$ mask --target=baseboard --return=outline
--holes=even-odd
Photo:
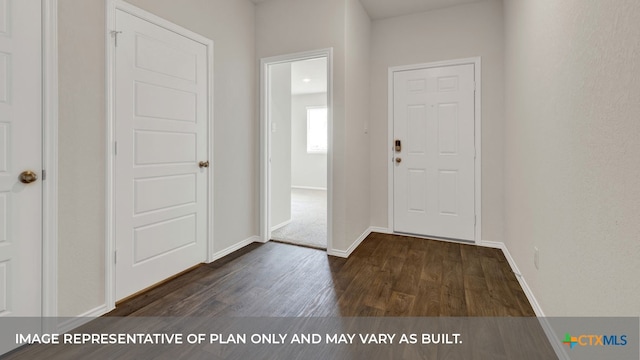
[[[545,316],[545,315],[541,307],[528,284],[522,275],[514,259],[505,244],[501,242],[481,241],[480,246],[499,249],[502,251],[527,298],[533,309],[540,324],[556,354],[560,360],[569,360],[569,357],[561,343],[561,337],[555,332]]]
[[[548,321],[546,317],[538,317],[538,320],[553,349],[559,360],[571,360],[566,350],[566,346],[563,346],[562,341],[563,336],[559,336]]]
[[[317,187],[299,186],[291,186],[292,189],[312,190],[316,190],[327,191],[327,188]]]
[[[333,249],[327,250],[327,254],[333,256],[344,258],[348,258],[362,242],[366,238],[370,235],[372,231],[372,227],[370,227],[364,231],[347,250],[341,250]]]
[[[508,249],[504,243],[500,242],[484,241],[484,240],[480,242],[480,246],[499,249],[503,252],[507,261],[526,295],[537,317],[543,317],[545,316],[543,311],[521,273],[515,261],[511,255]]]
[[[254,235],[231,246],[227,248],[217,252],[213,254],[210,263],[232,253],[252,243],[257,242],[262,242],[259,236]]]
[[[61,334],[66,333],[75,329],[107,313],[108,309],[106,305],[102,305],[77,316],[69,319],[57,324],[57,333]]]
[[[95,308],[77,316],[64,321],[56,325],[58,333],[66,333],[91,321],[96,318],[101,316],[109,312],[109,308],[105,304]],[[215,261],[254,242],[260,242],[260,236],[252,236],[240,242],[221,251],[214,253],[211,261]]]
[[[271,229],[272,232],[277,230],[291,223],[292,221],[292,219],[290,219],[280,224],[273,226]]]
[[[390,229],[381,227],[371,227],[369,228],[370,232],[382,233],[385,234],[391,234],[393,233]]]
[[[544,313],[533,293],[521,273],[516,263],[505,244],[501,242],[481,241],[480,246],[499,249],[503,252],[508,263],[526,295],[537,317],[545,317]]]
[[[505,243],[499,242],[488,241],[483,240],[478,244],[483,247],[494,248],[503,250],[506,249]]]

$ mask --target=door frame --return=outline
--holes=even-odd
[[[58,5],[58,0],[42,0],[42,125],[42,132],[43,152],[42,167],[46,174],[43,178],[42,229],[42,317],[56,317],[58,313],[58,105],[58,17],[57,13]],[[50,331],[55,329],[56,324],[46,322],[43,331]]]
[[[214,84],[213,80],[214,58],[214,42],[210,39],[128,3],[121,0],[106,0],[106,29],[105,33],[106,77],[106,161],[107,165],[106,194],[105,259],[105,301],[107,312],[115,308],[116,298],[116,280],[115,251],[116,247],[115,230],[115,173],[114,169],[115,161],[114,137],[115,131],[115,59],[112,31],[116,31],[116,10],[121,10],[125,12],[202,44],[207,47],[208,128],[207,135],[209,161],[214,165],[214,101]],[[214,234],[213,230],[214,218],[214,203],[213,199],[214,183],[214,167],[210,165],[207,186],[207,228],[206,263],[214,260],[213,254]]]
[[[271,136],[270,127],[268,123],[269,104],[269,77],[268,66],[273,65],[325,57],[327,61],[327,107],[328,115],[327,186],[327,253],[333,252],[332,220],[333,206],[333,116],[333,47],[264,58],[260,59],[260,241],[264,243],[270,241],[271,234],[270,217],[271,195],[271,166],[270,162]]]
[[[388,224],[390,233],[396,233],[394,229],[394,168],[392,160],[394,157],[394,150],[392,145],[394,140],[394,74],[397,72],[462,65],[474,64],[475,98],[474,115],[475,165],[474,169],[475,215],[475,225],[474,240],[475,244],[481,244],[481,212],[482,208],[481,197],[481,168],[481,126],[482,122],[481,115],[481,57],[466,58],[408,65],[389,67],[388,72],[388,140],[387,144],[388,162]],[[446,240],[457,240],[455,239],[443,239]]]

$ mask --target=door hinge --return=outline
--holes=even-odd
[[[46,174],[47,176],[46,171],[44,168],[42,171],[42,180],[45,181],[46,179]]]
[[[114,141],[114,155],[117,155],[118,153],[118,142],[116,141]]]
[[[114,251],[114,264],[117,264],[117,251],[118,250]]]
[[[114,30],[109,32],[114,39],[114,46],[117,47],[118,45],[118,35],[122,33],[122,31],[118,31]]]
[[[474,226],[477,225],[477,215],[474,215]]]

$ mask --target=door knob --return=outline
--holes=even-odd
[[[202,168],[208,168],[209,166],[209,161],[200,161],[199,163],[199,167]]]
[[[27,171],[24,171],[20,174],[19,179],[22,183],[27,184],[29,184],[36,181],[38,178],[37,174],[34,172],[29,170],[25,170]]]
[[[402,161],[402,159],[398,157],[395,158],[396,163],[401,163]]]

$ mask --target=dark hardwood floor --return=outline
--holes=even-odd
[[[72,331],[81,334],[176,334],[228,334],[252,332],[266,334],[322,333],[327,334],[412,333],[463,334],[465,347],[443,342],[438,345],[339,345],[333,344],[300,346],[296,345],[265,346],[206,344],[200,346],[182,345],[153,346],[137,345],[26,345],[0,357],[13,360],[122,359],[389,359],[544,359],[557,358],[533,311],[501,251],[476,246],[373,233],[368,237],[348,259],[329,257],[324,251],[280,243],[252,244],[214,263],[200,266],[120,304],[110,313]]]
[[[180,276],[120,304],[108,316],[264,316],[277,317],[370,316],[536,316],[505,258],[500,250],[461,244],[373,233],[358,248],[349,259],[330,257],[324,251],[278,243],[254,244],[213,263],[200,266]]]

